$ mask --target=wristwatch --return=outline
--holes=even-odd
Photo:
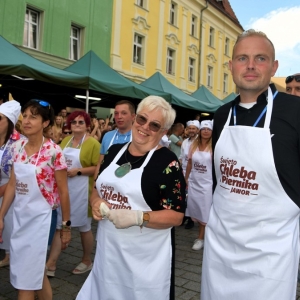
[[[150,216],[148,212],[144,212],[143,215],[143,220],[142,227],[146,226],[150,220]]]
[[[83,172],[79,171],[77,173],[78,176],[82,175],[82,173]]]
[[[67,221],[62,221],[62,225],[65,226],[71,226],[71,221],[69,220]]]

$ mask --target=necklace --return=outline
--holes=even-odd
[[[129,146],[128,146],[127,150],[126,148],[125,157],[126,163],[125,163],[118,167],[115,171],[115,176],[119,178],[121,178],[123,177],[131,171],[132,167],[132,165],[137,163],[138,162],[148,154],[150,152],[148,152],[141,157],[135,161],[133,162],[129,162],[127,158],[127,154]]]

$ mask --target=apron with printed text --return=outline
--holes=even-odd
[[[11,237],[10,258],[10,277],[11,283],[16,289],[27,290],[38,290],[42,289],[45,268],[48,240],[50,229],[52,209],[48,202],[43,196],[38,185],[36,177],[36,165],[14,162],[14,170],[16,178],[16,187],[14,203],[13,220],[13,229]],[[38,162],[38,157],[36,163]]]
[[[268,93],[268,105],[264,128],[244,126],[229,126],[231,111],[216,146],[214,160],[217,180],[217,184],[213,197],[213,202],[206,230],[202,275],[201,300],[290,300],[295,299],[297,283],[297,268],[299,260],[299,208],[287,195],[282,186],[275,167],[271,141],[272,136],[269,128],[273,104],[273,97],[270,87]]]
[[[192,156],[192,168],[189,176],[188,183],[188,200],[187,204],[186,215],[203,223],[207,223],[212,202],[212,156],[210,152],[204,151],[195,151]]]
[[[88,222],[88,214],[89,180],[89,176],[80,175],[68,178],[68,186],[70,202],[70,218],[72,227],[78,227],[86,225]],[[63,150],[64,155],[66,160],[68,170],[75,168],[82,168],[80,160],[80,154],[82,143],[80,148],[73,148],[68,146],[72,138],[70,140]],[[57,208],[58,213],[57,218],[57,224],[62,224],[62,219],[61,208]],[[83,139],[84,142],[85,135]]]
[[[98,223],[97,240],[97,250],[93,268],[76,299],[81,300],[92,299],[105,300],[116,299],[121,300],[125,299],[136,300],[165,300],[169,299],[170,289],[171,265],[172,250],[171,247],[171,229],[162,229],[158,230],[145,227],[133,226],[126,229],[116,229],[112,222],[108,220],[103,220]],[[97,180],[96,185],[99,195],[114,206],[112,209],[127,209],[147,211],[151,211],[150,207],[146,203],[141,190],[141,179],[144,168],[150,159],[155,149],[151,150],[143,164],[140,168],[132,170],[122,178],[115,177],[114,171],[119,167],[116,163],[129,145],[127,143],[120,151],[112,162],[100,175]]]
[[[13,211],[14,201],[13,201],[10,206],[5,216],[4,221],[4,229],[2,235],[3,241],[0,245],[0,249],[4,249],[9,252],[10,246],[10,241],[12,229],[13,219]],[[6,185],[9,180],[9,176],[3,172],[2,168],[1,171],[1,177],[0,186]],[[5,151],[7,144],[7,142],[3,150],[0,150],[0,162],[2,161],[2,157]],[[3,197],[0,197],[0,207],[1,207],[3,199]]]

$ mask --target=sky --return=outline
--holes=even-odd
[[[300,0],[288,0],[284,1],[280,0],[229,0],[230,4],[236,15],[239,21],[245,30],[252,28],[266,33],[275,46],[276,58],[279,62],[279,67],[275,75],[277,77],[284,77],[296,73],[300,73],[300,35],[299,31],[300,19]]]

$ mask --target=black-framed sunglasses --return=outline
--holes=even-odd
[[[287,77],[285,81],[285,83],[289,83],[293,81],[295,79],[296,82],[300,82],[300,75],[291,75]]]
[[[68,135],[68,134],[72,134],[72,131],[63,131],[63,134]]]
[[[86,122],[82,120],[76,121],[77,120],[73,120],[70,122],[72,125],[76,125],[78,123],[80,125],[84,125],[85,123]]]
[[[148,125],[150,130],[154,132],[158,132],[161,128],[161,125],[159,123],[152,121],[150,121]],[[137,114],[135,120],[138,124],[142,126],[146,124],[148,121],[149,120],[145,117],[141,115]]]
[[[35,101],[39,103],[39,105],[43,106],[44,107],[48,107],[50,110],[50,103],[46,101],[37,99],[32,99]]]

